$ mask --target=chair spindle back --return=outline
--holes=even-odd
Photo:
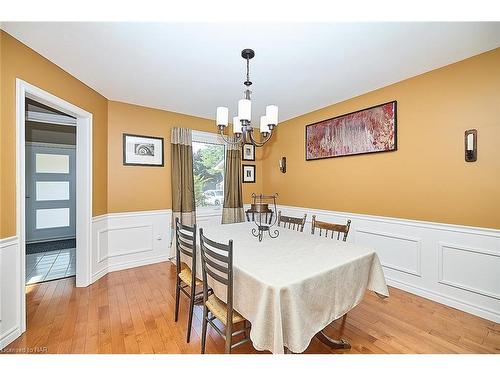
[[[311,234],[315,235],[315,229],[318,228],[319,230],[319,235],[322,236],[324,232],[324,237],[328,237],[330,232],[330,238],[334,239],[336,234],[336,239],[346,242],[350,227],[351,220],[347,221],[346,225],[335,224],[316,220],[316,215],[312,215],[312,223]]]
[[[282,222],[283,224],[283,228],[286,228],[303,232],[304,227],[305,225],[307,214],[306,214],[301,218],[293,217],[289,216],[285,216],[281,214],[281,211],[278,211],[278,227],[280,227]]]

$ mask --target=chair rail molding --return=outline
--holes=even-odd
[[[300,207],[281,205],[279,207],[283,214],[299,217],[308,214],[306,226],[310,226],[312,214],[316,215],[317,219],[340,224],[351,218],[351,230],[347,241],[359,245],[374,248],[380,259],[388,285],[392,286],[446,305],[500,323],[500,230],[421,221]],[[309,231],[304,228],[304,236]]]
[[[116,271],[168,260],[171,232],[171,217],[172,213],[171,209],[160,210],[114,213],[104,214],[93,218],[92,229],[93,236],[92,257],[92,282],[94,282],[109,272]]]

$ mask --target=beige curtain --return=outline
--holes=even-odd
[[[192,149],[192,133],[191,129],[179,128],[173,128],[171,136],[171,157],[172,163],[171,180],[172,202],[172,243],[175,243],[174,232],[176,218],[178,218],[182,224],[189,225],[195,224],[196,218],[195,209]],[[175,247],[171,246],[170,256],[175,258]]]
[[[226,145],[226,160],[224,182],[224,198],[222,218],[222,224],[235,223],[245,221],[243,206],[242,188],[241,155],[241,150],[239,145]]]

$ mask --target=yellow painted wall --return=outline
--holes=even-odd
[[[118,212],[163,209],[171,208],[171,169],[170,154],[171,128],[176,127],[190,128],[202,131],[216,132],[215,121],[192,116],[113,101],[109,101],[108,116],[108,212]],[[122,145],[122,133],[128,133],[164,137],[165,167],[159,167],[123,166]],[[256,165],[256,184],[243,184],[243,194],[246,202],[250,202],[250,196],[252,192],[260,192],[262,188],[262,170],[259,150],[256,156],[256,162],[247,162]]]
[[[246,204],[252,192],[280,193],[280,204],[485,227],[500,228],[500,48],[448,66],[301,116],[280,124],[270,144],[256,151],[257,184],[242,184]],[[170,208],[170,133],[173,125],[214,132],[214,121],[191,116],[110,101],[6,33],[0,30],[0,168],[0,238],[16,235],[15,172],[15,81],[18,77],[93,113],[93,216],[106,213]],[[304,155],[304,129],[307,124],[392,100],[398,100],[398,151],[306,162]],[[122,136],[124,132],[161,136],[165,139],[165,168],[122,166]],[[478,163],[465,163],[463,159],[463,132],[469,128],[478,128]],[[288,172],[282,175],[277,168],[280,156],[287,156]]]
[[[274,142],[266,148],[264,162],[264,189],[268,192],[279,192],[280,204],[331,210],[483,227],[500,228],[500,48],[471,58],[298,117],[280,124]],[[394,152],[360,155],[312,161],[305,161],[305,125],[393,100],[398,101],[398,150]],[[464,161],[464,131],[470,128],[478,128],[478,161],[470,164]],[[287,174],[279,173],[278,161],[281,156],[287,156]]]
[[[0,30],[0,46],[1,50],[0,73],[1,80],[0,87],[1,96],[0,119],[0,148],[1,167],[0,176],[1,180],[0,203],[0,239],[16,235],[16,150],[15,85],[16,78],[20,78],[53,94],[93,114],[93,215],[99,215],[107,212],[107,99],[14,38],[5,32]]]

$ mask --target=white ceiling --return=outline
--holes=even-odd
[[[253,95],[253,119],[264,111],[266,104],[277,104],[280,109],[280,121],[314,110],[463,59],[500,46],[500,23],[331,23],[327,24],[211,23],[38,23],[4,22],[0,27],[109,99],[131,103],[209,118],[215,118],[215,108],[222,105],[230,107],[230,114],[234,114],[237,108],[237,100],[243,97],[245,66],[239,52],[245,48],[253,48],[257,54],[250,64]]]

